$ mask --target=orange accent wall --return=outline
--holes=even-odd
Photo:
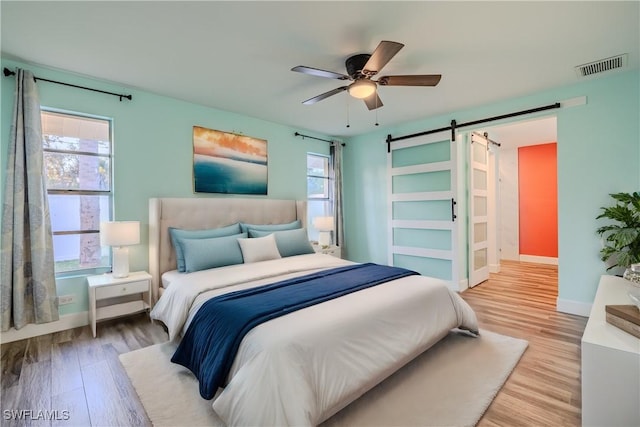
[[[518,149],[519,220],[519,240],[520,254],[549,257],[558,257],[558,217],[557,194],[557,144],[554,142],[545,144],[522,147]]]

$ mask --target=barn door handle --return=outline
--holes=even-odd
[[[455,206],[457,202],[456,202],[454,198],[451,198],[451,219],[453,223],[457,217],[455,213]]]

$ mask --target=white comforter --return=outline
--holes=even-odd
[[[271,320],[256,327],[246,335],[241,344],[224,388],[214,397],[213,408],[226,425],[317,425],[356,399],[405,364],[444,337],[450,329],[459,327],[473,331],[479,330],[475,314],[465,301],[448,289],[444,281],[420,276],[409,276],[363,290]],[[150,314],[167,325],[171,339],[178,337],[202,303],[213,296],[344,265],[350,262],[326,255],[311,254],[251,264],[226,267],[189,274],[171,283]]]

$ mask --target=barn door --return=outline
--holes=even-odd
[[[456,217],[456,179],[457,175],[456,144],[451,141],[449,131],[393,143],[388,154],[388,239],[389,243],[388,264],[414,270],[423,275],[439,278],[450,282],[452,288],[457,290],[459,285],[458,228],[459,221]]]
[[[488,246],[488,234],[489,230],[488,223],[488,180],[489,164],[488,141],[484,136],[472,132],[469,156],[470,169],[469,174],[469,259],[469,286],[472,287],[489,279]]]

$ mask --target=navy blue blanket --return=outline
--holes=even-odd
[[[336,268],[259,287],[230,293],[213,298],[204,303],[194,317],[171,361],[189,368],[199,380],[201,396],[206,399],[212,399],[218,388],[223,385],[234,360],[240,344],[245,335],[254,327],[273,318],[316,304],[396,279],[418,273],[405,269],[368,263]]]

